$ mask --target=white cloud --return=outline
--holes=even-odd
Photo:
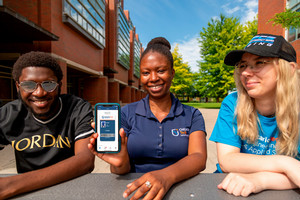
[[[241,9],[239,8],[241,7],[237,6],[232,9],[227,10],[228,13],[231,14],[236,12]]]
[[[175,41],[172,45],[172,52],[177,43],[178,44],[179,52],[182,56],[183,60],[183,62],[187,62],[193,72],[198,72],[199,68],[198,67],[197,61],[201,60],[200,59],[200,49],[199,45],[196,34],[195,36],[184,41],[176,42]]]
[[[229,15],[235,15],[240,16],[240,19],[241,23],[244,23],[248,21],[253,21],[257,16],[258,4],[258,0],[245,0],[247,1],[235,0],[237,1],[232,1],[229,3],[222,5],[222,8],[225,13]]]
[[[253,21],[256,17],[257,19],[257,12],[253,11],[254,10],[250,10],[246,13],[248,14],[244,16],[241,18],[241,23],[244,23],[248,21]]]
[[[246,1],[244,5],[245,5],[245,12],[244,10],[245,15],[241,17],[241,22],[244,23],[248,21],[253,21],[253,19],[257,17],[258,7],[258,0],[250,0]]]
[[[217,20],[220,19],[220,16],[213,16],[212,18],[213,20]]]
[[[228,4],[223,5],[222,7],[225,11],[226,13],[231,15],[232,14],[240,10],[240,7],[238,6],[234,6],[236,7],[231,8],[231,4],[228,3]]]
[[[247,8],[252,9],[257,9],[258,5],[258,0],[250,0],[245,3],[245,4]]]

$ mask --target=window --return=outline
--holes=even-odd
[[[290,28],[288,31],[288,41],[290,42],[296,40],[300,38],[300,28]],[[300,12],[300,0],[290,0],[288,1],[288,5],[287,7],[292,10],[298,12]]]
[[[291,8],[295,6],[300,3],[300,0],[288,0],[288,7]]]
[[[127,69],[131,68],[130,67],[130,30],[131,30],[133,26],[130,20],[129,23],[124,13],[120,4],[119,2],[118,9],[118,30],[117,28],[118,33],[117,50],[117,59],[120,64]]]
[[[134,36],[134,75],[138,78],[140,78],[140,66],[139,68],[140,62],[140,58],[141,48],[141,44]]]
[[[74,27],[78,30],[90,40],[98,46],[98,47],[103,48],[105,47],[105,0],[63,0],[63,21],[69,24]]]
[[[12,77],[12,67],[4,66],[5,65],[0,65],[0,83],[2,87],[0,95],[0,107],[6,103],[11,101],[17,98],[16,92],[15,85],[14,81]]]

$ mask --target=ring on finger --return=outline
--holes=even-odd
[[[146,181],[145,184],[148,188],[151,188],[152,185],[151,184],[149,181]]]

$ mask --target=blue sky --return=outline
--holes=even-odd
[[[172,51],[177,43],[179,46],[179,52],[183,57],[184,62],[188,62],[193,72],[198,71],[197,60],[200,60],[200,48],[197,39],[202,28],[207,26],[208,22],[213,18],[219,17],[221,13],[229,17],[239,17],[240,22],[252,21],[257,14],[258,6],[258,0],[124,0],[124,9],[129,10],[129,14],[140,40],[145,48],[147,44],[152,38],[160,36],[165,37],[171,43]]]

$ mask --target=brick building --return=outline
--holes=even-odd
[[[0,0],[0,82],[1,88],[0,97],[2,104],[17,98],[15,86],[11,76],[12,67],[17,58],[24,53],[32,51],[43,51],[49,53],[58,59],[64,74],[62,92],[77,95],[87,100],[93,105],[98,102],[117,102],[122,104],[136,101],[145,96],[139,78],[139,61],[142,50],[142,46],[134,27],[130,19],[129,12],[123,9],[123,0],[28,0],[24,1],[16,0]]]
[[[286,8],[291,9],[295,11],[300,12],[300,0],[259,0],[258,5],[258,33],[268,33],[272,34],[281,35],[287,39],[293,46],[295,49],[297,53],[297,61],[300,66],[300,28],[297,29],[293,28],[287,30],[283,28],[279,25],[274,26],[273,27],[272,22],[267,22],[272,18],[273,18],[276,13],[285,12]]]

